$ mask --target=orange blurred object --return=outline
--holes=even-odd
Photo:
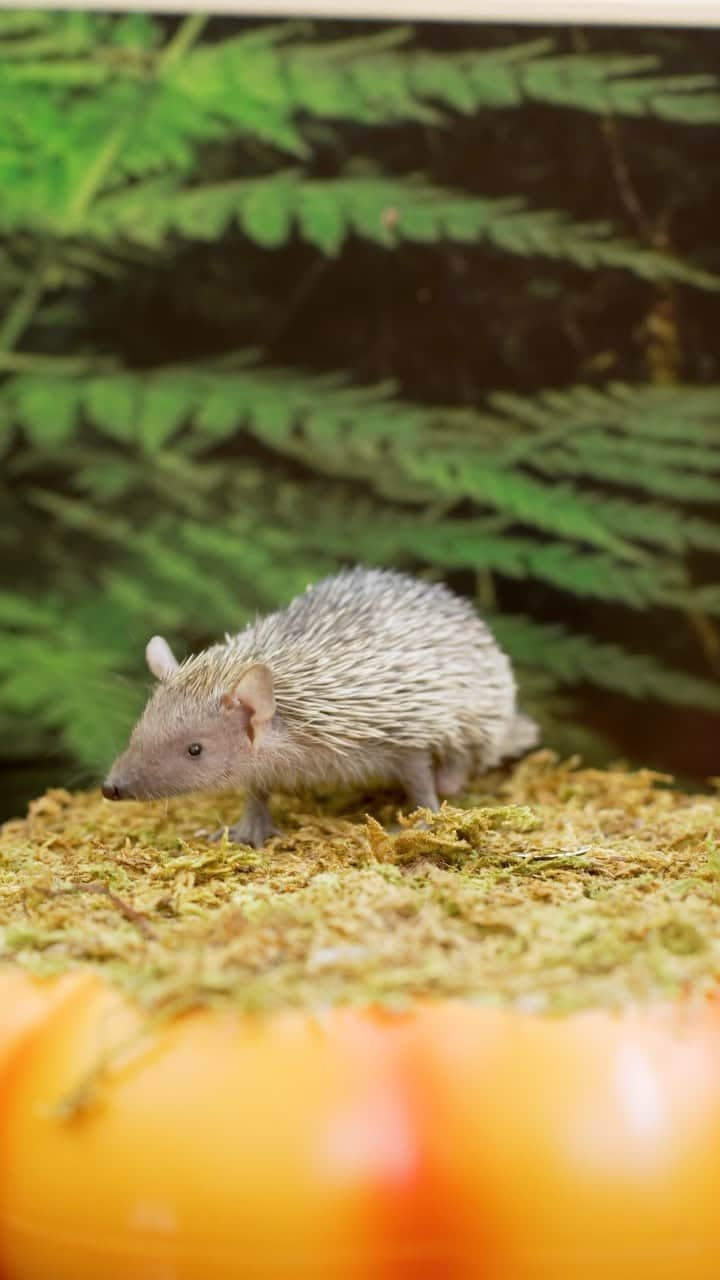
[[[0,979],[0,1278],[11,1280],[399,1280],[719,1280],[720,1268],[720,1010],[713,1002],[551,1018],[450,1002],[420,1005],[404,1015],[343,1008],[318,1015],[295,1012],[259,1019],[209,1012],[190,1014],[150,1031],[133,1005],[88,974],[41,983],[8,969]]]

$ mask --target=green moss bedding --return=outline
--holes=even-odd
[[[274,797],[275,816],[285,832],[259,851],[227,843],[211,844],[199,833],[238,818],[238,796],[110,805],[96,793],[49,792],[32,804],[27,818],[6,823],[0,834],[0,957],[44,975],[88,965],[159,1013],[209,1004],[255,1009],[375,1001],[399,1005],[415,997],[456,997],[552,1012],[712,990],[720,965],[720,797],[676,792],[665,777],[643,771],[584,769],[539,751],[512,771],[489,774],[440,815],[415,814],[395,831],[397,796]]]

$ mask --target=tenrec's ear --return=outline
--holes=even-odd
[[[160,681],[164,681],[178,669],[178,664],[166,640],[160,636],[155,636],[147,643],[145,654],[147,664],[152,674]]]
[[[264,665],[256,665],[248,669],[235,686],[222,697],[223,705],[230,710],[242,709],[248,714],[247,734],[252,744],[256,744],[269,725],[276,710],[271,671]]]

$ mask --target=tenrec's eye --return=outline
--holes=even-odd
[[[201,744],[197,743],[193,743],[187,749],[190,756],[196,757],[201,754],[203,749]]]

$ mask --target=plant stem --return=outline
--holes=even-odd
[[[476,595],[479,603],[483,611],[492,612],[497,611],[497,597],[495,583],[493,575],[489,570],[483,569],[476,572]]]
[[[720,669],[720,638],[711,618],[701,611],[690,609],[687,616],[698,637],[703,652],[706,659],[710,664],[716,675]]]
[[[131,112],[128,118],[117,125],[106,139],[86,173],[68,207],[64,221],[66,231],[70,231],[74,222],[86,212],[115,162],[123,146],[130,129],[134,126],[138,110]]]
[[[196,13],[185,18],[171,40],[159,55],[156,66],[159,73],[164,72],[184,55],[195,42],[206,24],[210,15],[203,13]]]
[[[0,353],[11,352],[30,323],[46,285],[48,272],[52,262],[52,250],[50,245],[45,244],[40,251],[34,268],[29,274],[22,289],[7,313],[0,329]]]
[[[119,123],[106,140],[86,174],[68,209],[67,221],[69,225],[86,212],[118,157],[127,138],[145,104],[143,93],[136,106],[124,121]],[[189,49],[197,38],[208,19],[208,15],[202,13],[191,15],[184,20],[170,42],[160,54],[156,64],[157,75],[161,75]]]

